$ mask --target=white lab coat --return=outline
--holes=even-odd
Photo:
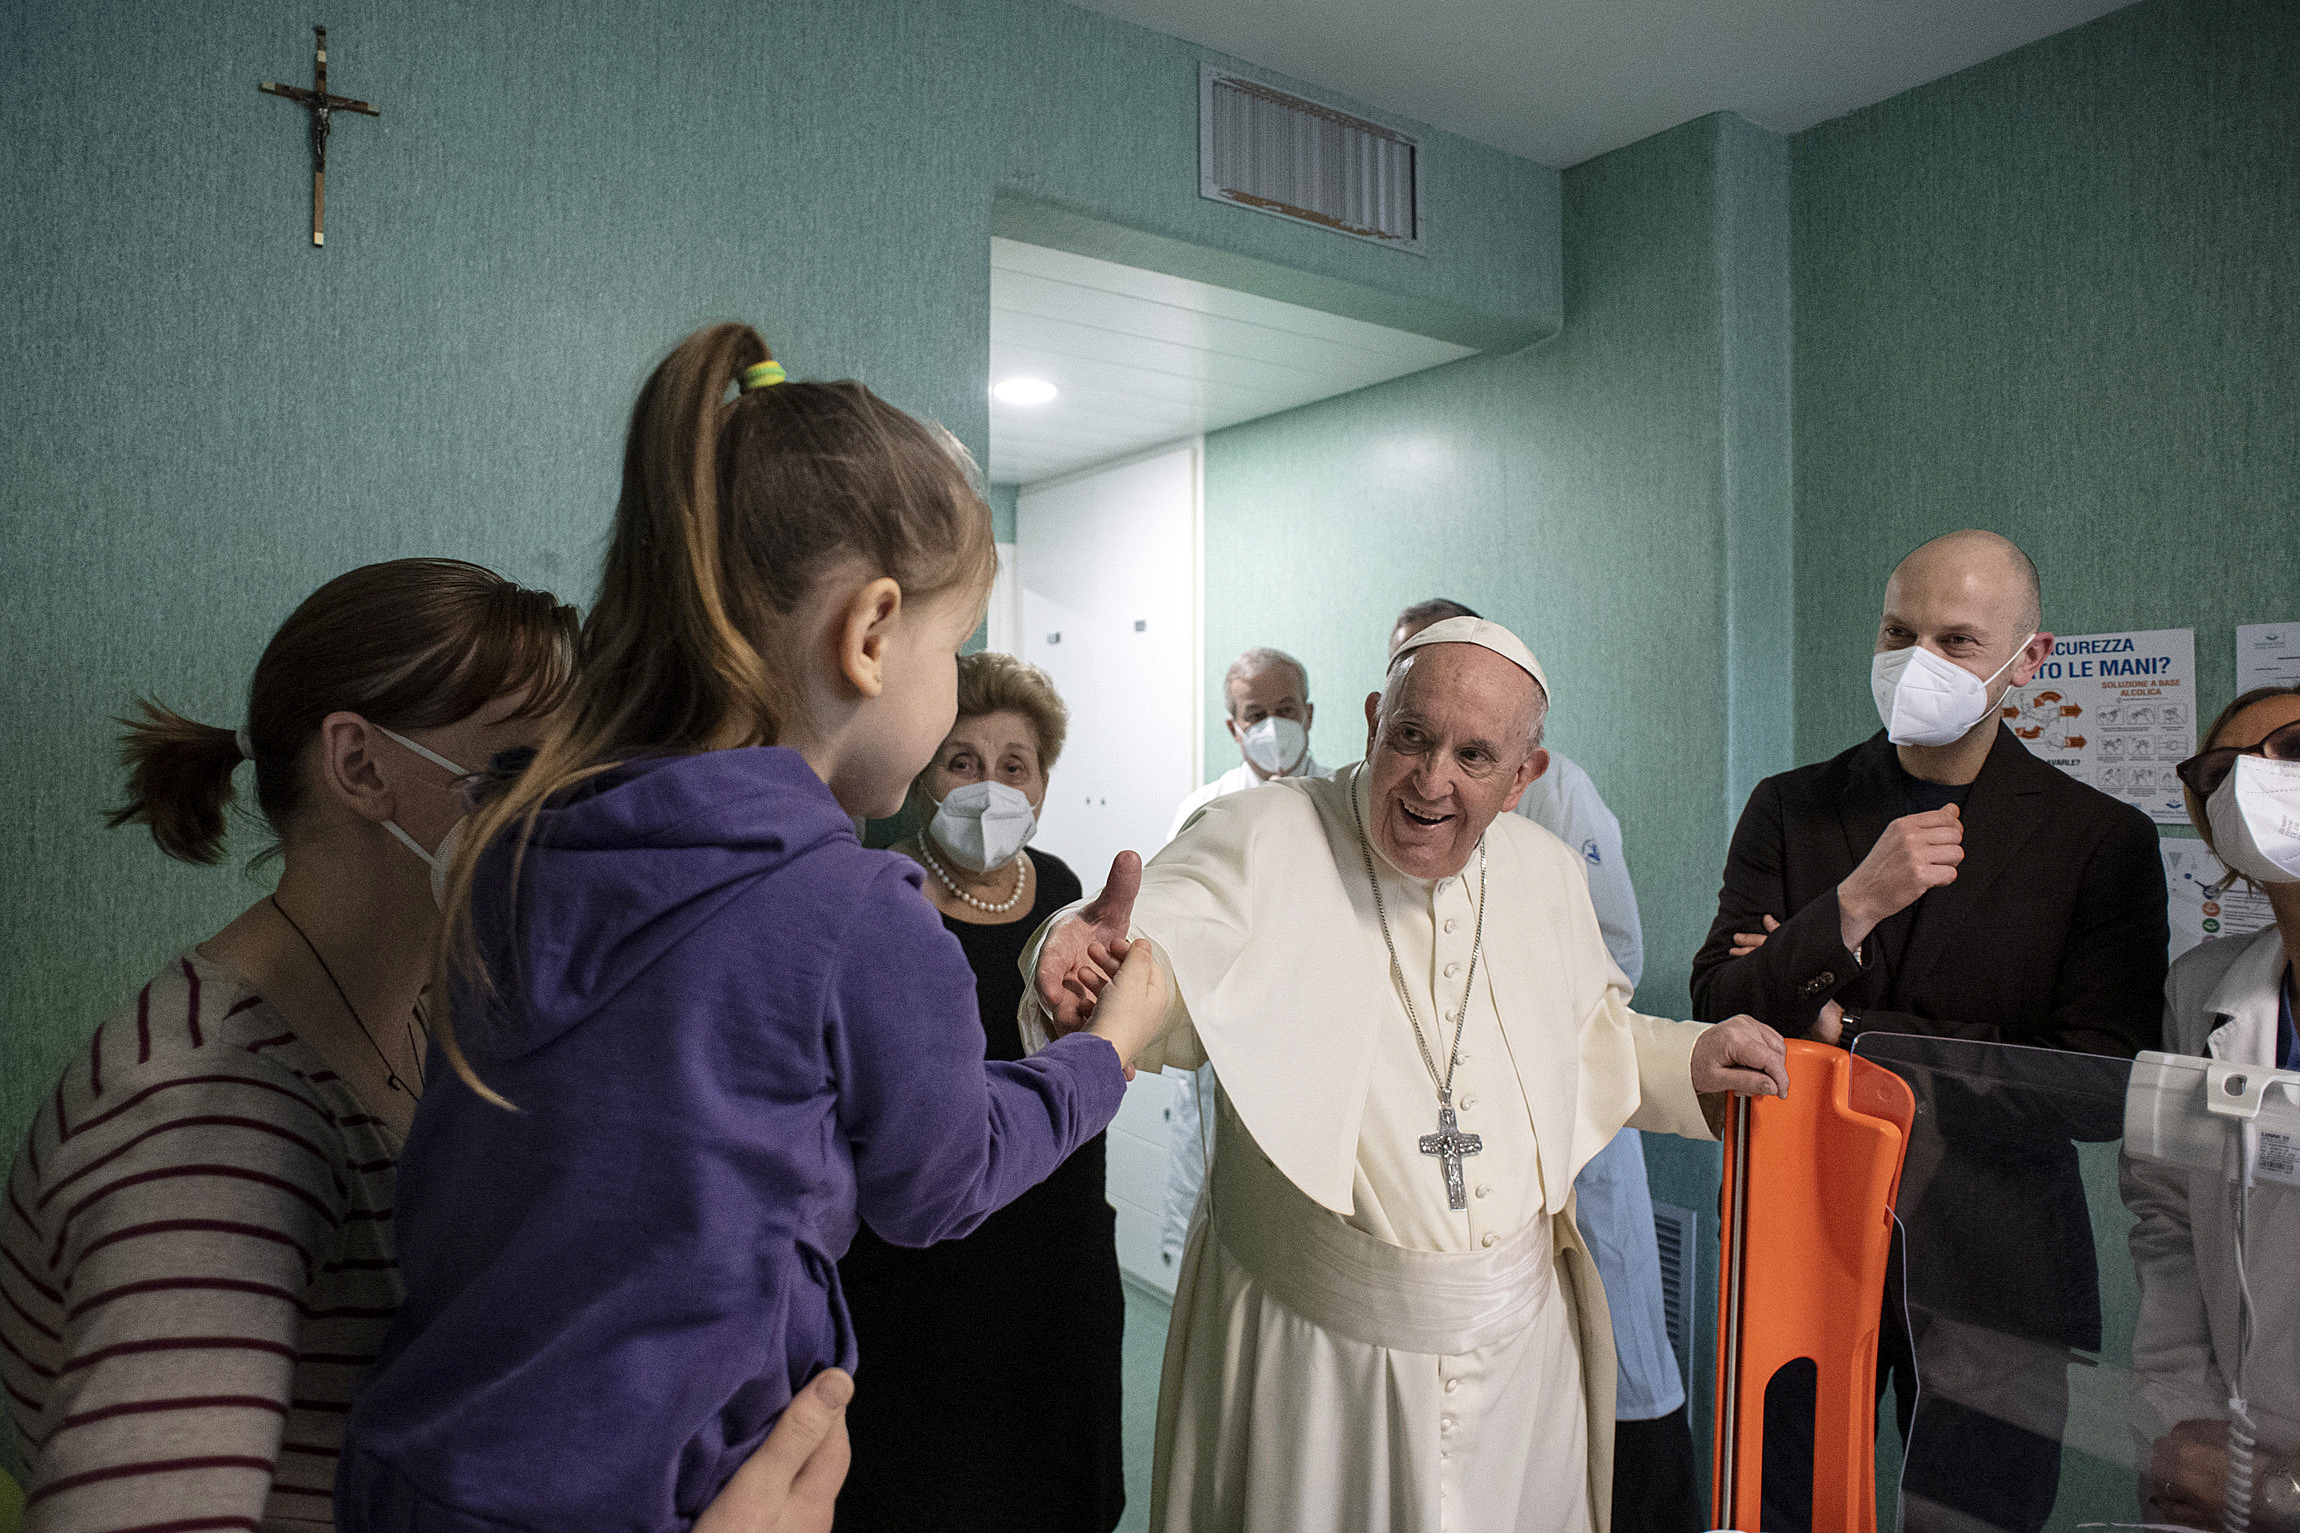
[[[1616,1417],[1621,1420],[1648,1420],[1669,1414],[1685,1402],[1684,1384],[1667,1333],[1652,1204],[1640,1133],[1627,1127],[1583,1169],[1576,1182],[1577,1222],[1606,1290],[1617,1358]],[[1551,750],[1548,770],[1522,795],[1516,812],[1551,832],[1580,855],[1589,882],[1591,901],[1608,951],[1634,987],[1641,979],[1643,951],[1640,917],[1618,823],[1585,770],[1563,753]]]
[[[2132,1421],[2139,1464],[2146,1465],[2152,1442],[2183,1419],[2227,1419],[2239,1319],[2229,1183],[2220,1175],[2125,1159],[2120,1170],[2124,1200],[2139,1220],[2129,1236],[2141,1294],[2133,1344]],[[2210,940],[2179,958],[2168,975],[2165,1047],[2172,1052],[2252,1065],[2274,1063],[2281,978],[2286,962],[2280,929],[2273,926],[2247,937]],[[2300,1282],[2300,1190],[2262,1180],[2251,1194],[2247,1244],[2255,1324],[2245,1386],[2261,1449],[2280,1455],[2300,1450]]]

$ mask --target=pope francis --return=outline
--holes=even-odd
[[[1548,764],[1539,743],[1550,696],[1538,661],[1504,626],[1465,617],[1434,624],[1399,648],[1369,713],[1368,759],[1330,779],[1284,779],[1209,803],[1146,868],[1124,853],[1100,896],[1049,920],[1026,955],[1025,1033],[1075,1030],[1133,942],[1147,938],[1173,981],[1169,1021],[1137,1065],[1215,1066],[1217,1146],[1180,1275],[1160,1390],[1151,1525],[1162,1533],[1504,1533],[1602,1531],[1609,1506],[1614,1363],[1603,1292],[1574,1228],[1573,1178],[1623,1124],[1706,1139],[1724,1090],[1777,1094],[1788,1086],[1780,1036],[1744,1017],[1711,1027],[1639,1016],[1602,940],[1576,853],[1509,809]]]

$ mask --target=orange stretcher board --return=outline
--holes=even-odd
[[[1875,1533],[1875,1379],[1878,1333],[1897,1189],[1915,1104],[1909,1086],[1889,1070],[1828,1045],[1793,1039],[1787,1043],[1790,1092],[1786,1098],[1730,1097],[1726,1133],[1712,1527],[1755,1532],[1760,1528],[1766,1389],[1783,1366],[1808,1358],[1815,1367],[1812,1533]]]

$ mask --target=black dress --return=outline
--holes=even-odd
[[[847,1415],[854,1459],[837,1507],[837,1532],[1109,1533],[1123,1511],[1120,1379],[1124,1302],[1115,1249],[1115,1215],[1104,1194],[1105,1144],[1100,1134],[1082,1146],[1050,1176],[964,1237],[923,1249],[895,1248],[864,1227],[840,1267],[859,1352],[856,1395]],[[999,926],[944,921],[964,947],[976,976],[987,1059],[1022,1058],[1016,1015],[1024,984],[1017,965],[1027,940],[1049,915],[1081,897],[1080,881],[1064,862],[1035,849],[1036,899],[1026,918]]]

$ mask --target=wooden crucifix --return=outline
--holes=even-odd
[[[378,109],[368,102],[329,94],[327,84],[328,62],[325,26],[316,26],[314,85],[310,90],[270,81],[260,82],[259,90],[295,101],[311,112],[311,138],[313,163],[312,244],[323,247],[326,161],[332,114],[337,111],[350,111],[374,117],[379,115]]]

